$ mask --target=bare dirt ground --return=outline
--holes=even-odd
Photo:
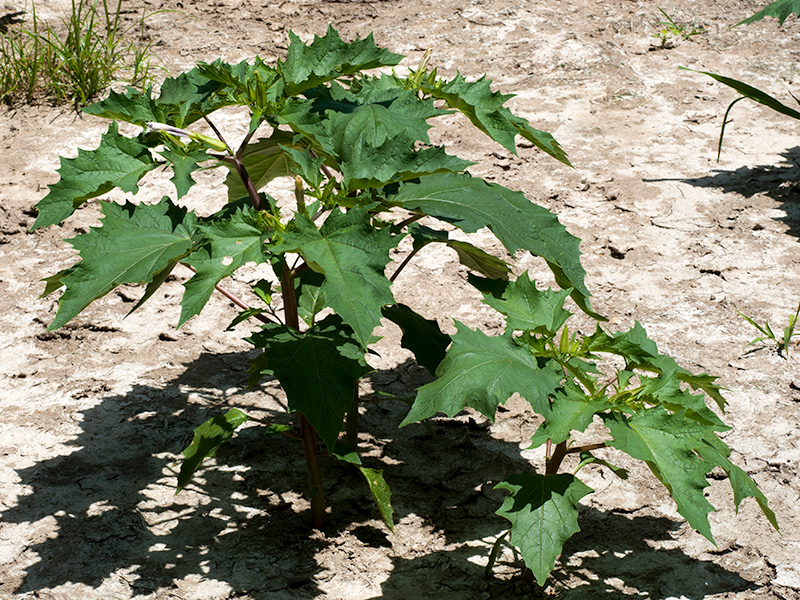
[[[716,548],[684,524],[667,492],[641,466],[629,465],[635,475],[624,483],[587,470],[595,494],[586,498],[577,533],[543,591],[519,579],[521,561],[505,550],[491,579],[481,578],[489,549],[506,524],[493,514],[503,496],[491,484],[540,454],[521,451],[537,423],[512,400],[493,425],[473,415],[435,422],[438,441],[418,425],[397,430],[404,406],[369,404],[362,415],[368,466],[383,468],[394,490],[396,531],[382,525],[360,480],[335,464],[326,464],[325,485],[331,508],[328,527],[309,534],[303,454],[289,439],[264,438],[262,428],[244,428],[185,492],[173,495],[180,456],[197,425],[229,406],[281,421],[281,394],[271,383],[248,391],[245,370],[252,352],[242,338],[249,330],[221,331],[235,312],[224,298],[214,298],[204,313],[176,331],[182,274],[126,320],[138,290],[120,288],[58,332],[44,331],[56,311],[54,298],[39,299],[41,279],[75,260],[63,240],[97,222],[98,210],[88,205],[62,227],[29,233],[34,205],[57,179],[58,157],[96,146],[107,123],[60,108],[23,106],[0,109],[0,356],[0,597],[6,599],[249,599],[566,598],[800,598],[800,355],[786,360],[770,347],[746,347],[756,333],[736,311],[783,328],[800,299],[799,148],[796,123],[745,101],[736,105],[720,163],[714,162],[721,115],[735,94],[703,75],[678,70],[679,65],[718,72],[752,83],[787,102],[797,89],[800,23],[794,16],[780,29],[774,19],[731,30],[730,26],[767,4],[750,0],[689,1],[567,0],[377,1],[153,0],[129,3],[131,10],[180,9],[147,20],[160,62],[174,75],[201,60],[276,57],[285,50],[289,28],[307,40],[333,23],[347,40],[374,31],[378,44],[408,56],[412,67],[430,45],[441,73],[487,74],[503,92],[514,92],[513,109],[559,139],[576,167],[574,171],[527,147],[516,158],[454,118],[436,132],[455,154],[479,162],[473,172],[521,191],[557,213],[580,239],[595,305],[617,330],[640,320],[661,347],[689,369],[720,375],[729,402],[727,444],[770,499],[783,533],[773,532],[750,499],[735,515],[727,481],[713,481],[707,492],[719,511],[711,515]],[[455,255],[424,253],[398,281],[396,296],[451,330],[453,318],[492,330],[499,322],[466,285]],[[363,384],[408,392],[425,377],[396,346],[398,332],[388,327],[373,364],[379,370]],[[694,22],[708,32],[661,48],[654,22],[663,20],[659,6],[680,24]],[[207,177],[189,201],[218,203]],[[146,200],[172,191],[165,181],[155,181],[140,192]],[[546,282],[544,265],[526,258],[519,264]],[[66,4],[40,0],[41,11],[57,14]]]

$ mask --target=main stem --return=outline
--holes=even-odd
[[[302,413],[300,414],[301,433],[306,461],[309,475],[312,518],[312,527],[321,528],[325,523],[325,503],[320,469],[316,430]],[[284,322],[289,327],[299,331],[298,303],[295,290],[293,270],[284,262],[281,274],[281,285],[284,308]],[[240,148],[236,156],[226,158],[234,167],[244,184],[255,209],[259,211],[264,209],[259,195],[241,159],[243,149],[249,139],[248,137]],[[222,136],[209,120],[209,123],[222,141]]]
[[[561,463],[568,452],[567,443],[565,440],[556,445],[552,454],[546,465],[546,475],[557,474]]]
[[[325,505],[317,441],[317,432],[302,412],[300,416],[301,432],[305,457],[309,474],[312,520],[313,527],[320,528],[325,524]],[[294,282],[294,274],[285,262],[281,274],[281,286],[284,305],[284,318],[287,326],[298,331],[299,325],[298,308]]]

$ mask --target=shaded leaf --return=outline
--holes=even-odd
[[[393,509],[391,502],[391,490],[383,475],[383,470],[379,469],[373,469],[360,466],[358,468],[367,481],[369,488],[381,514],[382,518],[389,528],[394,532]]]
[[[399,326],[402,331],[401,346],[414,353],[417,363],[433,374],[443,359],[451,340],[449,336],[443,333],[435,320],[426,319],[404,304],[396,304],[383,307],[382,315]]]
[[[180,492],[199,468],[203,460],[214,456],[221,445],[232,437],[235,430],[249,420],[249,416],[237,409],[232,409],[225,414],[213,417],[195,429],[192,443],[183,451],[184,459],[179,473],[176,494]]]
[[[303,285],[301,294],[298,300],[298,314],[309,326],[312,325],[316,316],[321,310],[325,308],[326,304],[325,296],[322,290],[321,286],[307,285]]]
[[[260,190],[268,183],[276,178],[290,175],[292,172],[290,158],[287,154],[286,147],[292,146],[294,135],[290,132],[275,130],[270,137],[261,139],[247,146],[242,156],[243,162],[248,174],[256,189]],[[234,168],[226,164],[231,169],[224,182],[228,189],[228,197],[231,202],[249,195],[241,178],[236,172]],[[303,146],[298,144],[297,149],[302,150]]]
[[[296,172],[300,174],[305,181],[316,187],[320,186],[324,180],[324,176],[322,170],[324,159],[312,156],[310,148],[306,148],[302,151],[286,146],[281,146],[289,159],[293,162]]]
[[[534,473],[522,473],[510,476],[496,485],[494,489],[503,489],[511,493],[495,513],[511,521],[512,525],[510,542],[519,548],[527,567],[531,569],[539,585],[544,585],[548,575],[552,571],[566,541],[579,530],[577,521],[579,500],[594,491],[571,474],[557,474],[541,475]]]
[[[511,270],[509,266],[505,261],[486,252],[467,242],[452,240],[448,240],[447,245],[455,250],[462,265],[491,279],[496,279],[507,280]]]
[[[59,223],[68,217],[86,200],[102,195],[118,186],[123,192],[138,193],[138,183],[145,174],[158,166],[152,157],[142,134],[136,138],[129,138],[119,134],[117,124],[112,122],[97,149],[89,151],[80,149],[76,158],[69,159],[61,157],[59,170],[60,180],[56,183],[49,186],[49,193],[35,206],[39,212],[32,229],[43,227]]]
[[[354,385],[359,379],[372,370],[366,363],[360,341],[337,315],[330,315],[309,330],[302,333],[282,325],[269,324],[247,339],[257,347],[266,349],[255,359],[249,371],[252,384],[265,374],[274,376],[279,380],[287,396],[288,410],[302,412],[317,431],[328,448],[334,448],[346,413],[352,403]]]
[[[389,528],[394,532],[393,509],[391,502],[391,490],[383,475],[383,470],[367,468],[363,466],[360,458],[356,451],[342,443],[337,443],[330,453],[338,459],[350,463],[357,467],[366,480],[372,495],[380,511],[382,518]]]
[[[577,473],[580,468],[589,464],[598,464],[609,468],[616,476],[622,480],[627,480],[629,476],[629,472],[625,469],[612,464],[605,460],[595,457],[590,452],[586,451],[580,453],[581,462],[574,472]]]
[[[442,230],[437,230],[420,224],[415,222],[408,226],[408,230],[413,240],[413,248],[418,249],[430,243],[439,242],[447,242],[449,239],[449,232]]]

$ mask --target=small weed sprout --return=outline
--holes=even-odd
[[[782,337],[776,336],[767,320],[762,327],[752,318],[739,311],[736,312],[741,316],[761,333],[761,336],[751,341],[747,346],[750,346],[766,340],[770,340],[776,344],[779,354],[788,359],[791,355],[791,349],[790,344],[793,337],[800,336],[800,332],[795,333],[797,321],[800,316],[800,302],[795,312],[791,317],[788,324],[784,329]]]
[[[694,22],[690,24],[680,24],[673,19],[669,14],[659,7],[658,9],[666,19],[666,21],[658,21],[654,23],[654,27],[660,28],[658,32],[651,36],[661,40],[661,48],[671,47],[671,43],[674,39],[691,40],[692,37],[706,33],[706,30],[699,26]]]

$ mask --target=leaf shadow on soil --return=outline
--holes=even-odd
[[[787,216],[778,218],[788,226],[787,233],[795,237],[800,237],[800,145],[785,150],[780,153],[784,161],[776,165],[766,165],[744,166],[731,171],[715,169],[712,175],[695,178],[672,178],[644,179],[645,182],[678,181],[697,187],[719,189],[725,193],[736,193],[748,199],[758,194],[763,194],[782,204]]]
[[[531,470],[531,464],[519,457],[519,445],[492,438],[487,426],[471,418],[433,419],[438,441],[419,431],[408,440],[391,442],[390,456],[403,458],[405,468],[414,468],[413,482],[387,472],[395,493],[396,515],[416,514],[442,535],[448,548],[392,557],[393,568],[383,585],[381,594],[371,599],[398,600],[409,598],[420,588],[442,590],[448,600],[500,597],[509,598],[550,598],[552,594],[518,577],[524,570],[524,562],[510,546],[497,562],[492,579],[484,579],[484,567],[493,541],[508,528],[508,522],[493,513],[502,504],[503,492],[493,489],[493,484],[513,472]],[[684,522],[651,515],[647,507],[640,511],[608,511],[582,506],[578,517],[581,530],[565,544],[564,551],[548,581],[563,600],[592,598],[625,599],[640,597],[652,599],[675,597],[699,600],[710,595],[755,589],[757,585],[711,561],[695,559],[679,548],[675,533],[684,526]]]
[[[221,589],[201,586],[217,583],[234,596],[245,594],[256,600],[324,597],[320,582],[341,574],[336,569],[381,575],[370,568],[368,556],[381,551],[393,564],[381,586],[381,599],[418,598],[420,590],[452,600],[484,597],[541,597],[541,590],[517,579],[523,563],[499,564],[500,577],[482,579],[489,544],[474,541],[492,539],[506,529],[506,522],[494,514],[504,495],[488,483],[531,466],[519,457],[519,445],[492,437],[488,424],[467,416],[434,420],[435,438],[419,425],[395,429],[407,410],[402,403],[370,403],[362,413],[362,449],[366,466],[383,468],[392,488],[397,530],[393,535],[375,517],[376,511],[359,475],[340,463],[325,461],[323,477],[332,514],[324,532],[310,532],[307,503],[299,497],[308,484],[301,448],[283,436],[264,437],[263,428],[245,428],[217,453],[216,465],[201,470],[202,484],[191,483],[184,494],[170,497],[179,465],[175,458],[191,440],[193,427],[237,403],[237,392],[222,392],[243,384],[243,353],[203,354],[174,379],[158,385],[135,385],[127,394],[102,397],[96,405],[82,412],[82,433],[69,443],[76,451],[16,471],[32,492],[2,514],[4,523],[30,524],[35,537],[26,550],[39,558],[16,584],[7,581],[0,591],[20,594],[79,582],[95,589],[111,577],[121,595],[147,595],[164,588],[177,596],[218,597]],[[569,541],[554,579],[564,598],[588,593],[609,598],[631,597],[607,585],[612,576],[649,597],[684,596],[691,598],[746,589],[753,584],[711,562],[694,560],[678,548],[656,549],[648,542],[668,541],[680,523],[662,517],[636,516],[587,508],[581,511],[582,531]],[[403,386],[423,378],[420,367],[406,363],[391,371],[373,374],[375,381]],[[319,562],[320,552],[348,545],[366,550],[326,569]],[[38,521],[43,532],[55,521],[55,535],[35,535]],[[275,422],[289,422],[289,417],[276,411]]]

